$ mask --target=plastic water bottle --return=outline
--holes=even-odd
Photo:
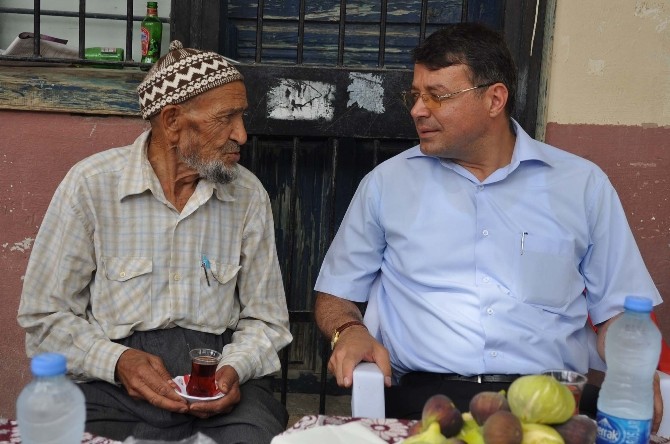
[[[44,353],[33,357],[31,363],[31,370],[34,378],[21,392],[17,401],[17,422],[23,444],[81,444],[84,431],[86,414],[84,394],[66,375],[66,360],[63,355],[55,353]]]
[[[643,297],[627,296],[624,305],[625,312],[622,317],[613,322],[607,332],[605,350],[607,370],[597,403],[597,421],[598,427],[596,444],[624,443],[629,444],[647,444],[650,438],[653,409],[653,377],[659,361],[661,345],[661,334],[650,318],[652,307],[652,300]]]

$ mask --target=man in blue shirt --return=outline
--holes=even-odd
[[[350,386],[354,366],[361,361],[374,361],[381,367],[390,388],[393,375],[396,384],[386,392],[388,417],[418,417],[426,397],[442,390],[463,411],[476,391],[505,389],[518,375],[536,373],[552,368],[564,368],[586,373],[589,367],[589,334],[587,316],[598,326],[598,355],[604,356],[604,334],[608,321],[623,311],[624,296],[631,294],[648,297],[657,305],[662,300],[643,262],[616,193],[606,175],[594,163],[534,140],[512,118],[517,81],[514,63],[502,37],[480,24],[453,24],[429,36],[414,52],[414,74],[411,90],[404,94],[421,143],[378,166],[362,180],[324,261],[317,283],[316,319],[324,335],[333,335],[334,350],[328,366],[341,386]],[[356,303],[374,301],[379,323],[378,341],[365,329]],[[662,407],[657,380],[655,430],[660,423]]]

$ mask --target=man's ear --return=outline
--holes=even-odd
[[[491,117],[494,117],[500,114],[505,112],[505,108],[507,101],[509,93],[508,89],[504,84],[500,83],[495,83],[494,85],[490,86],[487,92],[490,98],[489,112]]]
[[[159,121],[168,143],[171,145],[176,145],[178,141],[180,133],[184,124],[183,119],[183,110],[181,106],[177,105],[167,105],[162,108],[158,116]]]

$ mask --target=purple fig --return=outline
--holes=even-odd
[[[591,444],[595,442],[597,431],[596,423],[591,419],[585,416],[577,415],[578,416],[573,416],[566,422],[553,426],[561,436],[566,444]]]
[[[469,410],[475,420],[480,426],[484,424],[489,417],[494,413],[500,410],[509,411],[510,409],[507,399],[502,392],[485,391],[477,394],[471,399],[469,406]]]
[[[463,421],[461,413],[456,407],[449,397],[442,394],[437,394],[430,397],[424,405],[422,413],[422,429],[427,430],[431,423],[436,422],[440,423],[441,434],[448,438],[457,435],[463,426]]]
[[[486,444],[522,444],[523,432],[520,420],[513,414],[509,411],[503,410],[500,410],[490,415],[484,424],[482,430],[482,435]]]

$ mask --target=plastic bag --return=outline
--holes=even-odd
[[[211,438],[199,432],[198,433],[190,437],[180,441],[171,441],[153,440],[137,439],[132,436],[123,441],[123,444],[190,444],[216,444],[216,442]]]

